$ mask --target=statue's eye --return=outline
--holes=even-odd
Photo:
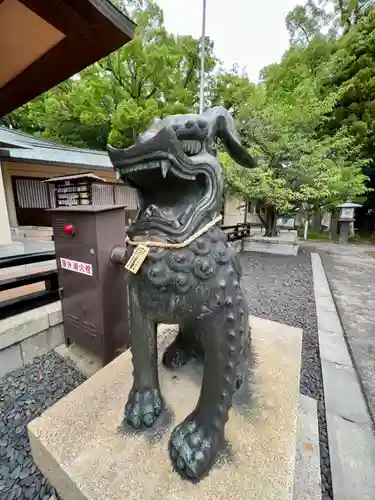
[[[196,140],[184,139],[186,140],[181,140],[181,142],[183,149],[184,153],[188,156],[192,156],[196,155],[200,153],[202,149],[202,145],[201,141],[197,140]]]
[[[198,125],[199,129],[203,130],[207,130],[208,127],[207,126],[206,122],[202,120],[198,120]]]

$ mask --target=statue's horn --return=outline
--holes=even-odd
[[[214,135],[222,141],[225,148],[228,153],[235,162],[244,167],[253,168],[257,166],[257,162],[255,160],[242,145],[236,130],[234,119],[224,107],[220,106],[216,106],[206,110],[203,114],[210,114],[214,125]]]

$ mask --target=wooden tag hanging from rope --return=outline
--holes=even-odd
[[[145,246],[146,245],[139,244],[135,249],[125,266],[125,269],[134,274],[136,274],[147,257],[147,256],[149,252],[149,247]]]

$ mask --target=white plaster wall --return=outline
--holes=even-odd
[[[223,223],[224,226],[230,226],[235,225],[239,223],[243,223],[245,219],[245,205],[243,201],[239,198],[232,196],[226,196],[225,199],[224,220]]]
[[[226,196],[225,199],[224,220],[223,223],[224,226],[232,226],[241,223],[245,223],[245,202],[241,198],[233,196]],[[255,224],[259,224],[260,220],[256,213],[248,212],[246,220],[248,223]]]
[[[11,234],[8,213],[6,199],[4,185],[2,168],[0,162],[0,245],[6,245],[12,242],[11,238]]]
[[[3,180],[5,193],[5,197],[7,205],[9,222],[11,227],[17,227],[18,225],[15,203],[14,195],[12,186],[12,182],[9,167],[7,163],[3,162],[2,168],[3,174]]]

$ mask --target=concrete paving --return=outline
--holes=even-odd
[[[354,364],[360,378],[373,422],[375,425],[375,246],[363,245],[320,245],[316,248],[320,253],[329,284],[342,322],[350,353],[353,358]]]
[[[18,236],[12,236],[12,243],[8,245],[0,245],[0,257],[40,252],[54,250],[54,244],[52,241],[48,241],[37,239],[29,238],[25,238]]]
[[[375,496],[375,439],[372,428],[371,421],[358,377],[348,353],[343,331],[324,270],[320,256],[313,252],[312,260],[319,340],[324,390],[333,493],[335,500],[373,500]]]

